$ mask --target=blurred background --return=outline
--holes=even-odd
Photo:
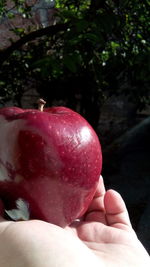
[[[119,1],[89,0],[3,0],[0,4],[0,107],[7,106],[18,106],[24,108],[36,108],[38,97],[46,99],[47,106],[60,105],[69,107],[77,111],[88,120],[98,134],[103,149],[103,175],[106,187],[118,190],[125,200],[133,226],[139,238],[150,253],[150,1],[130,0]]]

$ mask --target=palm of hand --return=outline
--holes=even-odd
[[[106,192],[104,186],[102,176],[99,182],[98,189],[94,198],[85,216],[83,221],[73,225],[73,229],[79,238],[100,258],[101,258],[106,266],[136,266],[134,267],[146,266],[149,261],[147,253],[137,238],[136,234],[132,228],[126,207],[124,202],[120,195],[114,190],[110,190]],[[145,254],[147,259],[144,264],[144,258]]]

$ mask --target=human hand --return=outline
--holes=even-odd
[[[71,228],[64,229],[55,225],[42,221],[38,220],[22,221],[15,222],[11,221],[6,221],[1,215],[0,219],[0,267],[28,267],[68,267],[83,267],[85,263],[87,267],[91,267],[92,263],[94,267],[98,267],[97,263],[99,262],[96,257],[88,248],[74,233]],[[1,213],[2,215],[3,210],[4,209],[0,208]]]
[[[87,246],[102,262],[106,266],[126,267],[130,266],[139,267],[150,266],[150,260],[149,256],[147,252],[141,243],[138,239],[132,227],[125,204],[120,194],[113,190],[109,190],[106,192],[103,181],[102,177],[100,177],[99,185],[97,191],[93,200],[89,208],[84,217],[84,220],[75,224],[74,226],[74,230],[76,234]]]
[[[6,267],[10,266],[21,267],[27,266],[30,267],[53,267],[57,266],[68,267],[95,266],[93,267],[108,266],[125,266],[146,267],[150,265],[149,256],[144,248],[137,238],[136,235],[131,226],[127,211],[124,203],[120,195],[116,192],[112,190],[105,192],[105,190],[102,178],[101,177],[96,194],[89,208],[82,221],[76,222],[69,227],[63,229],[57,226],[41,221],[35,220],[20,222],[5,221],[1,216],[0,229],[0,267],[4,266]]]

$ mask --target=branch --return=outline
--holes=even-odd
[[[20,39],[14,43],[9,47],[3,51],[0,51],[0,67],[4,62],[4,61],[8,59],[12,52],[13,52],[18,49],[23,45],[30,41],[34,40],[39,37],[41,37],[47,35],[53,36],[54,35],[59,32],[67,30],[68,26],[69,26],[67,22],[66,24],[58,24],[46,27],[47,28],[43,28],[36,31],[34,31],[24,36]]]

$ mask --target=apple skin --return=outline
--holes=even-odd
[[[98,137],[93,129],[83,117],[71,109],[64,107],[59,107],[45,108],[43,112],[35,109],[22,109],[15,107],[0,108],[0,195],[4,202],[5,208],[10,209],[14,207],[15,201],[19,198],[25,200],[28,204],[31,219],[39,219],[64,227],[70,224],[85,213],[95,193],[97,187],[102,166],[102,155],[100,143]]]

